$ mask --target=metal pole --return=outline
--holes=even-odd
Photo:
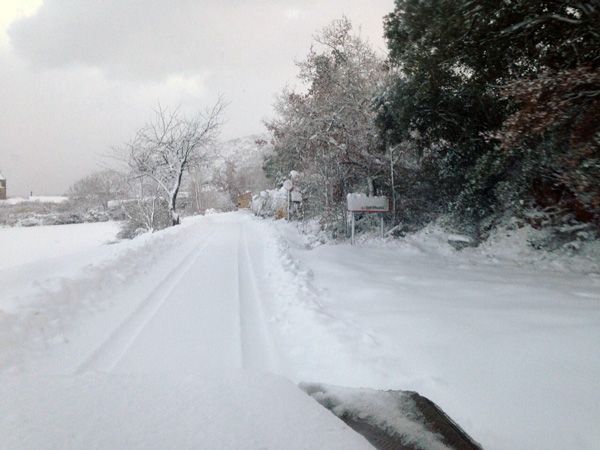
[[[392,209],[392,217],[391,224],[392,228],[395,224],[396,208],[395,188],[394,186],[395,180],[394,173],[393,146],[389,146],[390,164],[391,189]]]
[[[354,211],[352,211],[351,228],[351,245],[354,245],[355,243],[355,215]]]
[[[383,240],[384,236],[384,217],[382,213],[380,215],[380,231],[381,237]]]

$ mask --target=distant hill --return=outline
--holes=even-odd
[[[238,168],[251,168],[262,167],[264,158],[267,155],[272,151],[272,147],[268,142],[269,136],[265,134],[254,134],[229,140],[218,144],[217,148],[218,158],[217,164],[220,165],[229,160],[235,161]],[[265,141],[263,146],[256,143],[260,140]]]

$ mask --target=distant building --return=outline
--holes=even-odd
[[[7,192],[6,179],[0,172],[0,200],[6,200],[7,198]]]

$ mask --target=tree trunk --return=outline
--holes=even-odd
[[[171,217],[172,222],[172,226],[179,225],[180,223],[180,218],[176,211],[176,206],[177,196],[181,185],[181,181],[184,169],[184,166],[182,165],[179,170],[177,178],[175,187],[171,193],[169,200],[169,209]]]

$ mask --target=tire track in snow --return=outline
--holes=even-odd
[[[130,316],[122,322],[100,346],[76,369],[75,374],[82,374],[90,371],[109,372],[113,370],[126,353],[136,339],[164,304],[171,293],[201,255],[203,250],[209,245],[211,238],[217,231],[214,230],[192,249],[156,286],[152,294],[145,298]]]
[[[246,233],[245,224],[241,223],[237,253],[237,272],[240,328],[241,362],[242,368],[266,371],[281,374],[281,359],[278,354],[267,325],[265,314],[261,304],[261,296],[258,286],[256,275],[253,269],[253,263],[248,245]]]

